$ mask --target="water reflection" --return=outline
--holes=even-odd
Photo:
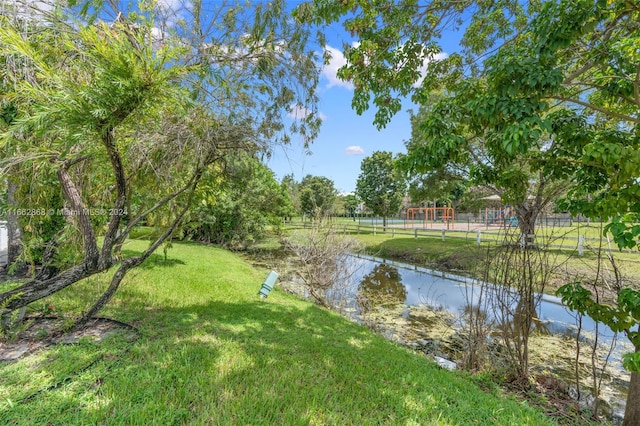
[[[357,300],[361,313],[365,314],[375,308],[381,306],[403,304],[407,298],[407,291],[402,282],[402,276],[397,267],[382,263],[374,266],[372,270],[362,278],[358,286],[357,296]]]
[[[508,292],[505,298],[513,311],[517,307],[519,299],[517,293],[503,287],[456,275],[392,261],[366,256],[353,256],[348,259],[349,265],[353,272],[348,286],[352,318],[358,321],[365,322],[393,340],[409,342],[408,336],[423,341],[422,348],[428,343],[439,347],[433,335],[447,336],[444,340],[448,346],[464,350],[458,339],[452,340],[463,328],[463,319],[473,313],[477,321],[494,327],[499,323],[500,316],[495,307],[495,291]],[[531,326],[538,336],[542,334],[576,338],[578,315],[566,307],[558,297],[538,293],[535,297],[536,304],[536,315]],[[581,323],[581,338],[597,336],[598,343],[606,345],[613,343],[616,347],[611,354],[611,363],[623,379],[614,388],[615,395],[610,398],[618,411],[624,411],[624,400],[621,396],[628,382],[628,373],[624,372],[619,361],[623,353],[633,349],[627,341],[617,341],[616,335],[607,327],[594,321],[588,317],[583,317]],[[562,356],[570,363],[574,357],[572,345],[568,344],[566,351],[561,349]],[[571,378],[571,366],[567,364],[567,378]],[[408,332],[401,327],[414,328]],[[429,331],[422,333],[419,329]]]
[[[487,302],[491,297],[491,291],[504,291],[503,287],[481,282],[470,278],[378,258],[360,255],[349,257],[352,271],[349,295],[354,298],[358,309],[364,312],[368,309],[383,305],[385,300],[396,303],[404,303],[409,309],[413,306],[425,306],[437,310],[444,309],[458,315],[469,309],[469,305],[478,306],[485,311],[485,315],[495,319],[495,313],[491,311]],[[577,314],[562,304],[560,298],[550,295],[537,295],[536,317],[533,326],[538,331],[575,337]],[[614,333],[601,323],[598,327],[592,319],[585,317],[582,321],[582,333],[599,333],[601,339],[608,341],[614,338]],[[518,301],[515,291],[510,302],[515,309]]]

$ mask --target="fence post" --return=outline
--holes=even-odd
[[[580,235],[578,239],[578,252],[579,256],[583,256],[584,254],[584,236],[582,235]]]
[[[395,228],[392,228],[392,238],[396,237],[395,236]]]
[[[414,229],[414,238],[417,239],[418,237],[418,229],[416,229],[418,228]]]
[[[376,225],[373,225],[373,234],[375,237],[376,233]]]
[[[444,228],[442,231],[442,240],[444,243],[445,239],[445,234],[446,232]]]
[[[477,245],[480,246],[481,244],[481,230],[478,230],[477,233]]]

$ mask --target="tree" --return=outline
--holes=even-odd
[[[577,183],[569,193],[566,205],[573,213],[581,213],[593,218],[614,218],[608,227],[620,247],[636,246],[640,237],[640,205],[638,187],[640,164],[638,129],[640,101],[640,60],[636,47],[640,41],[637,26],[640,10],[636,3],[621,0],[605,1],[489,2],[435,2],[391,1],[381,2],[351,1],[346,3],[316,0],[308,13],[317,22],[342,22],[346,29],[359,37],[357,45],[345,49],[347,64],[338,73],[355,84],[353,107],[360,113],[368,108],[372,98],[377,109],[375,123],[383,127],[400,108],[400,97],[408,96],[421,105],[434,90],[444,90],[450,98],[433,118],[430,132],[444,131],[437,148],[443,151],[443,158],[457,156],[459,146],[468,143],[463,132],[452,132],[445,125],[469,121],[474,127],[472,135],[481,137],[495,158],[507,165],[523,154],[531,159],[530,167],[540,175],[573,180]],[[625,332],[636,348],[634,359],[640,360],[640,335],[635,328],[639,322],[635,312],[640,303],[640,291],[631,287],[622,302],[617,298],[620,315],[632,315]],[[624,425],[640,424],[640,406],[634,402],[640,398],[640,362],[628,363],[632,373]],[[463,52],[442,57],[438,42],[444,30],[455,30],[465,16],[472,16],[462,38]],[[473,172],[480,176],[491,173],[484,166]],[[543,139],[554,142],[549,146],[540,145]],[[518,169],[513,168],[511,175],[522,175]],[[535,150],[541,154],[538,162],[535,157]],[[458,107],[447,112],[446,106]],[[470,121],[464,114],[473,113]]]
[[[299,185],[295,180],[293,175],[289,174],[284,176],[280,184],[282,195],[284,202],[281,213],[282,218],[287,221],[294,217],[300,211],[299,192]]]
[[[55,175],[55,188],[63,199],[64,209],[52,210],[20,204],[41,216],[64,215],[64,230],[42,244],[62,263],[59,271],[47,279],[36,278],[0,294],[3,315],[67,287],[86,277],[115,268],[108,288],[78,320],[78,324],[85,322],[106,304],[130,269],[139,265],[172,234],[191,207],[196,188],[207,168],[233,151],[265,151],[272,143],[286,142],[292,132],[301,133],[309,142],[315,135],[319,122],[314,113],[318,71],[313,52],[307,48],[306,29],[288,16],[282,1],[253,6],[249,11],[237,5],[221,5],[219,13],[225,20],[206,22],[201,3],[193,3],[187,10],[192,16],[170,32],[157,30],[164,27],[152,5],[139,3],[140,14],[111,12],[117,19],[110,23],[93,19],[83,20],[75,8],[62,10],[63,16],[49,15],[46,25],[27,33],[8,16],[0,16],[0,54],[20,63],[19,67],[4,70],[3,78],[9,81],[10,90],[3,94],[18,106],[17,116],[2,135],[2,167],[33,171],[35,177]],[[140,255],[125,255],[120,249],[130,230],[149,218],[162,224],[163,233]],[[295,104],[307,107],[312,113],[286,128],[287,113]],[[31,189],[42,200],[42,184]],[[110,13],[99,8],[96,16]],[[77,259],[63,249],[77,252]]]
[[[422,173],[409,179],[408,193],[413,204],[423,205],[430,202],[434,203],[434,205],[456,207],[457,201],[465,194],[465,180],[457,174],[449,172],[445,170],[440,170],[427,173]]]
[[[280,226],[285,210],[289,208],[290,202],[288,197],[276,180],[272,171],[258,160],[245,152],[240,151],[229,155],[220,163],[210,167],[204,174],[197,190],[194,195],[194,206],[185,219],[185,234],[197,240],[216,243],[232,249],[243,249],[263,237],[267,226]]]
[[[317,0],[298,9],[299,16],[319,24],[339,22],[359,40],[357,44],[344,47],[347,63],[339,71],[339,76],[354,83],[353,107],[360,114],[374,104],[376,108],[375,124],[384,127],[400,109],[402,97],[409,97],[420,105],[428,104],[433,95],[468,99],[467,108],[444,114],[450,117],[455,113],[474,111],[483,131],[491,131],[492,150],[503,158],[512,158],[539,144],[541,136],[552,131],[554,117],[549,114],[550,109],[567,107],[599,122],[608,121],[628,136],[627,143],[634,140],[633,133],[640,120],[636,115],[640,104],[637,74],[637,32],[635,28],[639,11],[638,5],[621,0],[608,2],[576,1],[521,2],[517,1],[489,2],[388,1],[378,2],[354,1],[346,3]],[[605,157],[623,161],[625,165],[611,176],[615,197],[622,197],[623,203],[609,211],[634,214],[621,217],[619,223],[632,223],[638,210],[633,208],[634,196],[616,181],[626,182],[627,172],[620,175],[619,171],[637,170],[640,166],[631,146],[622,146],[618,141]],[[462,31],[461,53],[443,54],[439,41],[443,31]],[[630,244],[640,236],[640,229],[620,225],[610,229]],[[601,218],[604,206],[584,212]],[[597,157],[602,143],[586,146]],[[563,160],[553,162],[559,167],[573,167]],[[454,151],[456,140],[449,140],[449,153]],[[469,16],[468,25],[462,30],[461,25]],[[464,115],[454,119],[460,122],[466,119]],[[575,209],[588,207],[583,202]]]
[[[540,214],[571,186],[565,176],[551,175],[542,170],[542,165],[555,158],[550,147],[554,144],[548,135],[538,131],[537,140],[531,141],[528,151],[508,154],[502,149],[503,129],[492,128],[485,113],[475,109],[480,102],[488,102],[499,89],[483,79],[465,79],[459,83],[455,96],[441,97],[433,104],[421,106],[417,114],[412,116],[412,137],[407,143],[407,154],[403,156],[399,166],[408,173],[435,179],[430,182],[433,190],[449,183],[449,191],[459,191],[458,183],[464,179],[469,185],[480,186],[488,189],[505,203],[513,204],[520,231],[520,241],[527,247],[534,247],[535,224]]]
[[[468,0],[454,2],[401,0],[335,2],[323,0],[314,0],[297,7],[296,14],[301,18],[319,25],[339,22],[359,42],[342,45],[347,63],[338,70],[338,77],[354,83],[353,107],[360,115],[373,104],[376,109],[374,123],[380,127],[384,127],[401,108],[402,98],[409,97],[420,106],[435,92],[442,93],[446,91],[447,85],[465,75],[474,75],[481,71],[482,59],[504,40],[509,40],[527,25],[531,15],[539,9],[539,3],[508,0],[497,2],[483,2]],[[462,31],[461,53],[444,52],[439,44],[444,31]],[[461,29],[462,23],[467,23],[466,28]]]
[[[400,172],[396,169],[395,164],[396,160],[391,152],[381,151],[376,151],[371,156],[364,158],[361,164],[361,171],[356,184],[356,194],[373,213],[383,217],[383,226],[386,231],[387,218],[397,213],[400,209],[406,189],[406,181]]]
[[[346,215],[352,217],[355,222],[356,213],[358,209],[360,203],[357,197],[353,194],[348,194],[343,197],[344,199],[344,207]]]
[[[313,218],[322,218],[329,214],[332,210],[337,194],[333,181],[325,177],[308,175],[301,180],[299,188],[301,212]]]

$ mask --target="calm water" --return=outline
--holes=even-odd
[[[358,255],[347,258],[350,277],[348,282],[335,289],[334,294],[328,294],[329,299],[333,298],[336,303],[352,312],[351,316],[358,321],[363,312],[374,307],[377,303],[404,304],[406,308],[403,315],[410,315],[412,307],[420,306],[439,310],[443,309],[460,316],[470,304],[477,306],[482,287],[486,287],[483,298],[487,299],[486,288],[495,289],[493,285],[479,282],[470,278],[375,257]],[[560,298],[550,295],[538,295],[537,316],[534,328],[544,332],[575,337],[577,333],[577,314],[562,304]],[[582,335],[590,339],[597,334],[599,344],[609,344],[616,335],[609,328],[601,324],[597,327],[595,321],[588,317],[582,317]],[[634,350],[632,346],[624,336],[618,336],[618,340],[609,360],[620,371],[624,370],[620,362],[623,353]],[[624,401],[627,384],[618,382],[611,385],[615,396],[609,400],[618,416],[624,412]],[[510,297],[514,306],[517,301],[517,294],[511,293]],[[486,312],[489,318],[494,317],[491,312]]]
[[[359,255],[349,257],[351,278],[342,294],[348,294],[356,307],[358,291],[372,292],[395,298],[397,302],[412,306],[425,306],[437,309],[444,309],[454,313],[460,313],[471,303],[476,305],[481,294],[480,287],[482,283],[466,277],[379,258]],[[560,298],[550,295],[538,295],[540,302],[537,309],[538,320],[547,325],[552,333],[571,333],[575,331],[577,314],[562,304]],[[583,331],[595,332],[596,324],[591,318],[585,317],[582,322]],[[601,336],[610,339],[615,335],[609,328],[601,324],[599,330]]]

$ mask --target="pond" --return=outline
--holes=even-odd
[[[372,296],[396,296],[396,301],[405,304],[408,308],[422,306],[458,314],[466,310],[470,304],[477,305],[481,293],[481,285],[492,286],[467,277],[375,257],[362,255],[349,256],[351,282],[339,287],[339,292],[332,297],[336,302],[341,299],[357,313],[363,308],[358,302],[358,296],[364,289]],[[560,298],[552,295],[541,294],[537,309],[537,326],[553,334],[561,334],[574,337],[577,331],[577,314],[563,305]],[[603,324],[598,325],[590,317],[583,317],[582,322],[582,332],[587,335],[596,333],[596,326],[601,343],[610,343],[616,334]],[[620,342],[617,347],[622,350],[631,349],[630,344],[625,348]]]
[[[496,287],[467,277],[369,256],[355,255],[347,258],[350,279],[333,287],[326,295],[330,302],[341,312],[353,320],[366,324],[386,337],[406,346],[455,361],[464,351],[463,337],[464,327],[463,314],[469,310],[469,306],[476,306],[482,293],[487,300],[487,290]],[[537,318],[534,322],[531,341],[530,362],[532,372],[551,372],[569,383],[574,382],[575,340],[577,333],[577,315],[563,305],[558,297],[547,295],[538,295]],[[625,394],[629,379],[628,373],[622,367],[620,361],[622,353],[633,349],[623,336],[618,342],[614,333],[604,325],[598,325],[591,319],[586,317],[582,319],[581,339],[588,348],[596,337],[600,350],[600,370],[605,380],[601,395],[610,407],[610,416],[621,417],[624,412]],[[590,353],[586,352],[581,354],[583,371],[590,371]],[[606,364],[608,348],[613,342],[614,347]],[[590,386],[589,380],[584,380],[582,384],[584,397],[584,388]],[[494,314],[486,312],[487,319],[491,320]]]

